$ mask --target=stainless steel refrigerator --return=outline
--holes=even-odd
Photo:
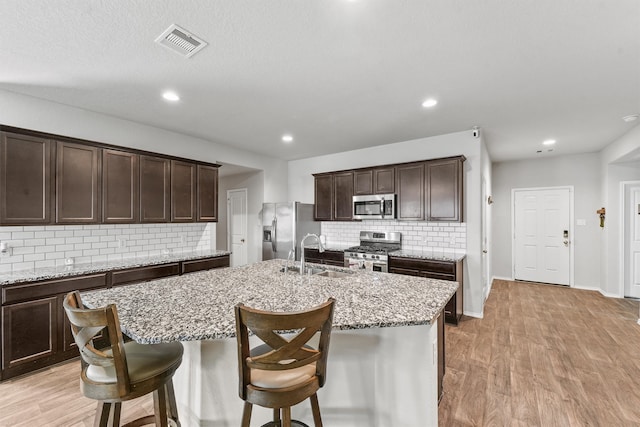
[[[308,233],[320,234],[320,222],[314,221],[314,205],[297,202],[284,202],[282,203],[264,203],[262,210],[263,236],[262,241],[262,260],[275,259],[286,259],[290,250],[295,249],[295,259],[300,260],[301,253],[300,248],[300,240]]]

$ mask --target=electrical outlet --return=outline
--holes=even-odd
[[[180,243],[181,245],[185,245],[186,243],[186,237],[185,235],[181,235],[180,238]]]

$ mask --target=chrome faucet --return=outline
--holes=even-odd
[[[289,269],[289,262],[290,258],[294,263],[295,261],[295,251],[296,250],[292,249],[290,250],[289,250],[285,265],[284,270],[285,273],[287,273]]]
[[[318,244],[319,250],[320,253],[324,252],[324,247],[318,235],[309,233],[302,238],[300,245],[301,249],[301,253],[300,272],[302,276],[304,274],[305,258],[304,251],[305,247],[304,244],[306,239],[310,237],[311,237],[315,238]]]

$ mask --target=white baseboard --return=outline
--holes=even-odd
[[[463,314],[466,316],[477,318],[483,319],[483,313],[478,313],[466,311],[463,311]]]
[[[510,277],[505,277],[493,276],[492,279],[492,283],[495,280],[514,281],[514,279]]]
[[[600,289],[594,289],[600,292],[603,296],[611,298],[616,298],[620,299],[625,297],[622,295],[609,293]]]

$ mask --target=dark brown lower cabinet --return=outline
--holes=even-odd
[[[226,256],[198,260],[184,261],[181,264],[181,269],[180,274],[182,274],[200,271],[226,267],[230,266],[230,258],[227,254]]]
[[[77,356],[78,352],[62,305],[66,293],[75,290],[84,291],[110,287],[116,285],[130,284],[188,272],[229,266],[229,255],[220,257],[215,257],[121,270],[60,279],[12,285],[2,287],[2,305],[0,309],[1,333],[2,338],[0,348],[0,380],[4,380],[43,368]],[[100,348],[102,342],[106,343],[108,337],[104,336],[95,345]]]
[[[319,250],[315,249],[305,248],[305,262],[309,262],[313,263],[344,267],[344,252],[340,251],[334,251],[328,250],[321,253]]]
[[[452,323],[457,325],[462,314],[463,310],[463,287],[462,260],[456,261],[444,261],[408,258],[389,256],[389,273],[410,275],[458,282],[459,286],[457,290],[445,307],[444,312],[446,323]]]

